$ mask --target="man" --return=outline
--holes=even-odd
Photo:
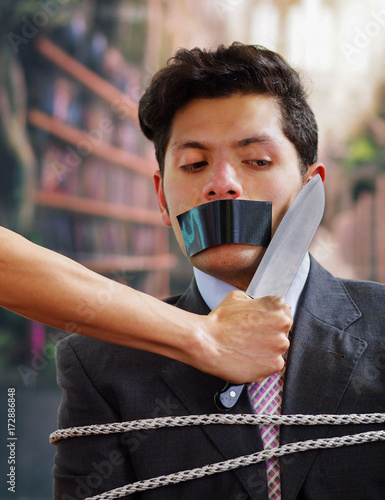
[[[180,50],[154,78],[140,103],[139,113],[142,130],[154,142],[160,169],[153,177],[163,221],[172,227],[180,246],[194,267],[195,279],[183,295],[168,300],[177,307],[205,315],[234,287],[245,291],[265,251],[262,245],[241,242],[210,246],[190,255],[177,217],[197,207],[220,200],[248,200],[272,203],[271,228],[273,234],[299,191],[315,175],[325,176],[324,166],[317,161],[317,127],[298,76],[279,55],[263,48],[236,43],[228,47],[219,47],[216,51]],[[385,346],[382,322],[385,290],[382,285],[335,279],[308,255],[303,261],[286,298],[266,297],[258,300],[261,323],[264,327],[254,361],[262,369],[255,383],[282,371],[283,389],[282,414],[358,413],[385,412],[385,375],[380,358]],[[57,347],[58,380],[64,391],[59,416],[59,427],[66,427],[164,416],[215,413],[213,395],[223,388],[224,381],[162,356],[123,348],[72,335]],[[245,425],[212,425],[202,427],[170,428],[100,436],[79,437],[58,442],[54,470],[56,499],[83,498],[133,482],[250,454],[264,448],[258,427]],[[385,488],[385,447],[381,442],[333,450],[310,451],[282,459],[275,478],[274,494],[263,463],[141,493],[131,498],[156,499],[286,499],[381,499]],[[373,426],[283,426],[280,432],[281,444],[329,436],[357,433],[379,427]],[[251,402],[254,386],[249,385],[231,412],[249,414],[255,412]],[[294,319],[286,365],[282,356],[289,347],[288,335],[292,322],[291,313]]]

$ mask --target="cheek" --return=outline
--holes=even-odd
[[[287,184],[271,185],[267,193],[266,193],[268,197],[267,200],[272,202],[272,228],[274,232],[280,222],[297,195],[301,188],[300,183],[293,183],[287,182]]]
[[[187,255],[186,248],[184,242],[181,230],[179,224],[179,223],[175,216],[171,216],[171,223],[173,232],[176,240],[177,240],[178,244],[182,251],[182,252],[186,258]]]
[[[280,210],[287,210],[295,198],[297,194],[297,190],[293,190],[293,188],[289,189],[289,188],[284,187],[276,190],[273,194],[273,207],[274,205]]]
[[[202,203],[202,201],[196,191],[191,184],[187,183],[179,183],[176,182],[169,184],[173,187],[169,190],[167,185],[165,185],[165,197],[170,216],[172,220],[176,220],[176,216]]]

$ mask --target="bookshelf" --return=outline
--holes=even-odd
[[[101,121],[100,128],[94,129],[94,135],[79,130],[75,127],[48,115],[38,110],[30,110],[28,116],[30,124],[60,139],[69,144],[76,146],[76,150],[72,150],[77,157],[86,156],[91,154],[103,159],[137,172],[142,175],[152,178],[153,173],[157,167],[155,162],[131,153],[101,140],[105,133],[105,130],[112,126],[112,122],[107,118],[104,124]],[[69,161],[67,168],[70,169],[71,165]]]
[[[45,36],[36,40],[35,47],[38,59],[52,73],[44,76],[48,84],[34,90],[37,96],[28,108],[28,122],[38,158],[38,177],[34,194],[36,228],[45,246],[71,257],[93,270],[112,277],[119,276],[136,288],[159,297],[169,296],[170,270],[177,265],[178,258],[169,251],[168,228],[164,226],[158,211],[152,176],[157,167],[152,148],[142,136],[137,119],[137,105],[127,94],[102,75],[96,73]],[[130,89],[130,67],[128,63],[122,74],[126,75],[125,88]],[[134,70],[133,81],[137,75]]]
[[[157,211],[139,207],[133,207],[122,204],[117,204],[95,200],[90,198],[85,198],[53,192],[35,191],[35,201],[38,206],[52,208],[64,211],[73,212],[80,214],[87,214],[87,215],[126,221],[129,222],[136,222],[142,224],[148,224],[156,226],[164,226]]]
[[[102,97],[105,101],[110,103],[116,112],[124,112],[125,116],[130,118],[138,123],[137,108],[137,104],[124,93],[76,60],[55,44],[45,37],[40,37],[36,43],[36,47],[39,52],[49,60],[59,67],[66,73],[84,85],[96,94]]]

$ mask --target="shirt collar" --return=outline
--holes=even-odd
[[[200,293],[207,305],[211,310],[218,306],[230,291],[234,290],[237,288],[205,273],[194,267],[194,273],[197,285]],[[293,318],[294,318],[300,296],[308,276],[310,265],[310,260],[309,255],[307,252],[298,270],[286,295],[285,300],[291,307],[291,313]]]

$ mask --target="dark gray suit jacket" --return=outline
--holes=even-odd
[[[334,278],[312,259],[310,273],[299,304],[291,340],[283,398],[282,414],[356,413],[385,412],[385,286],[367,282],[348,281]],[[160,416],[217,413],[212,396],[224,386],[224,381],[200,372],[191,367],[158,355],[122,347],[72,334],[57,346],[58,382],[63,389],[63,398],[59,413],[59,428],[65,427],[148,418]],[[67,500],[91,496],[138,480],[193,468],[235,457],[250,454],[263,449],[257,427],[245,425],[211,425],[199,427],[161,429],[103,436],[73,438],[58,442],[54,469],[55,499]],[[385,442],[378,442],[327,450],[301,452],[281,459],[282,500],[304,499],[319,500],[376,500],[385,498]],[[223,500],[267,499],[265,467],[262,463],[207,477],[148,491],[125,498],[188,500]],[[380,425],[343,426],[282,426],[281,443],[363,432],[384,427]],[[194,282],[182,296],[169,300],[178,307],[205,315],[208,311]],[[245,390],[234,413],[253,413]]]

